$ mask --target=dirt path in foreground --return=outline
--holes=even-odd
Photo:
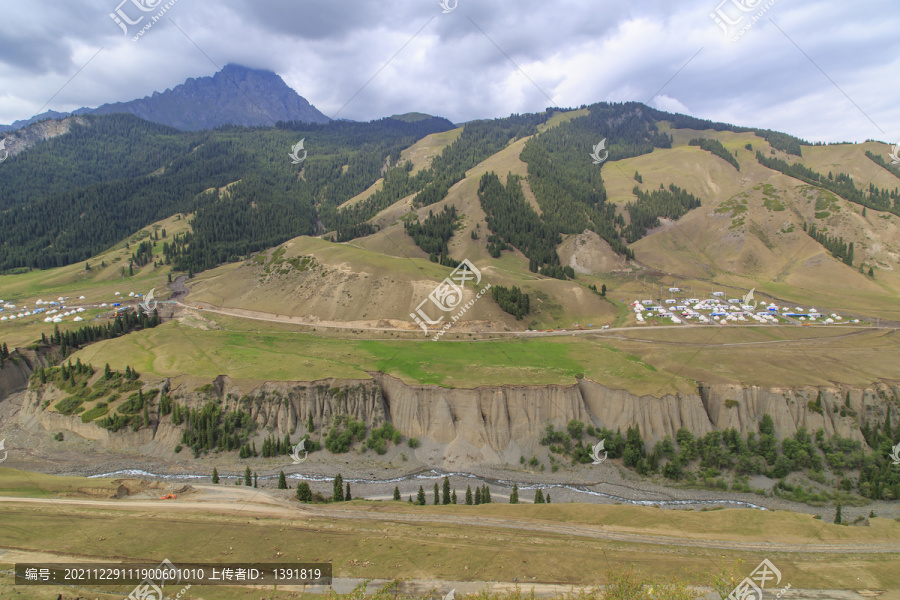
[[[699,535],[687,535],[680,537],[627,532],[603,526],[584,525],[522,520],[498,517],[472,517],[366,511],[351,509],[326,509],[313,506],[299,506],[258,491],[221,488],[208,489],[198,485],[199,494],[184,500],[111,500],[101,499],[49,499],[0,497],[0,503],[15,504],[36,504],[135,511],[150,510],[158,513],[215,512],[224,515],[260,516],[285,519],[308,518],[403,522],[421,524],[448,524],[472,527],[489,527],[626,542],[673,546],[724,549],[766,552],[797,552],[827,554],[855,553],[862,554],[900,553],[900,542],[872,544],[844,543],[795,543],[734,541],[707,539]]]

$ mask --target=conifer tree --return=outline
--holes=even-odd
[[[245,468],[244,477],[244,482],[245,486],[249,487],[252,486],[251,474],[251,470],[247,467]]]
[[[516,483],[514,483],[513,489],[511,494],[510,496],[509,503],[512,504],[518,504],[519,500],[518,487]]]
[[[338,474],[335,479],[333,485],[333,502],[340,502],[344,500],[343,486],[343,482],[342,475]]]
[[[536,504],[540,504],[544,503],[544,499],[542,491],[543,490],[537,489],[535,493],[534,503]]]
[[[312,493],[308,483],[306,482],[299,482],[297,485],[297,490],[296,494],[299,501],[304,502],[312,502]]]
[[[417,496],[416,504],[424,506],[426,503],[426,499],[424,490],[422,486],[420,486],[418,491]]]
[[[445,476],[443,479],[443,485],[442,504],[447,505],[451,503],[450,494],[450,485],[449,478]]]
[[[211,480],[213,484],[218,484],[219,482],[219,475],[216,468],[214,467]]]
[[[474,505],[479,505],[482,503],[481,494],[481,490],[482,490],[481,486],[477,486],[474,495]]]
[[[352,500],[350,485],[349,481],[346,485],[346,490],[344,496],[344,501],[348,501]]]
[[[468,505],[472,505],[473,503],[473,497],[471,489],[471,487],[467,485],[466,493],[465,498],[465,504]]]
[[[282,470],[279,474],[278,485],[278,489],[288,489],[287,485],[286,478],[284,471]]]
[[[437,482],[434,483],[433,494],[433,504],[435,505],[440,505],[439,487]]]
[[[393,494],[393,500],[398,501],[402,500],[401,499],[401,498],[398,486],[395,486]]]

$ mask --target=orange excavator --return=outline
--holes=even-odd
[[[177,499],[177,495],[175,494],[167,494],[165,495],[160,497],[160,499],[164,500],[171,499]]]

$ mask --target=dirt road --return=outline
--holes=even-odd
[[[210,486],[195,486],[197,492],[188,499],[160,500],[52,499],[0,497],[0,504],[39,504],[132,511],[139,510],[151,510],[156,513],[214,512],[218,514],[293,519],[297,517],[370,521],[385,521],[424,524],[448,524],[518,530],[633,543],[768,552],[796,552],[825,554],[848,553],[871,554],[900,553],[900,541],[893,543],[858,544],[838,543],[815,543],[793,544],[774,542],[755,542],[706,539],[699,535],[668,536],[626,532],[605,526],[569,525],[563,523],[492,517],[471,517],[367,511],[341,507],[321,508],[314,505],[297,505],[256,490],[229,489]]]

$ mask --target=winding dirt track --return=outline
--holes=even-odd
[[[527,531],[539,533],[599,539],[630,543],[768,552],[798,552],[824,554],[875,554],[900,553],[900,542],[871,544],[841,543],[795,543],[734,541],[706,539],[700,535],[668,536],[626,532],[602,526],[584,525],[568,525],[563,523],[494,517],[470,517],[366,511],[350,509],[325,509],[312,506],[301,506],[252,490],[210,490],[198,485],[199,494],[194,498],[173,501],[149,500],[47,499],[0,497],[0,503],[13,504],[41,504],[59,507],[96,508],[131,511],[151,510],[158,513],[213,512],[223,515],[259,516],[288,519],[305,518],[339,519],[427,524],[450,524],[471,527],[486,527]]]
[[[685,323],[681,325],[649,325],[642,327],[619,327],[603,329],[597,328],[560,331],[562,330],[537,332],[531,331],[491,332],[488,336],[473,340],[446,340],[444,341],[474,342],[525,337],[543,337],[589,335],[606,335],[627,341],[645,342],[659,344],[697,346],[710,345],[696,342],[663,342],[622,336],[620,332],[636,333],[650,330],[712,328],[723,327],[719,325],[702,325]],[[409,328],[374,327],[356,324],[345,324],[326,322],[308,322],[300,318],[245,309],[226,309],[206,303],[186,304],[180,301],[173,302],[182,309],[195,310],[244,319],[334,329],[414,333],[420,330]],[[848,323],[839,325],[810,325],[809,328],[851,329],[848,332],[828,339],[836,339],[878,330],[893,329],[888,327],[854,326]],[[729,343],[721,345],[730,346],[761,344],[775,344],[822,343],[822,337]],[[744,325],[727,325],[728,329],[769,327],[776,328],[785,325],[765,325],[748,323]]]

